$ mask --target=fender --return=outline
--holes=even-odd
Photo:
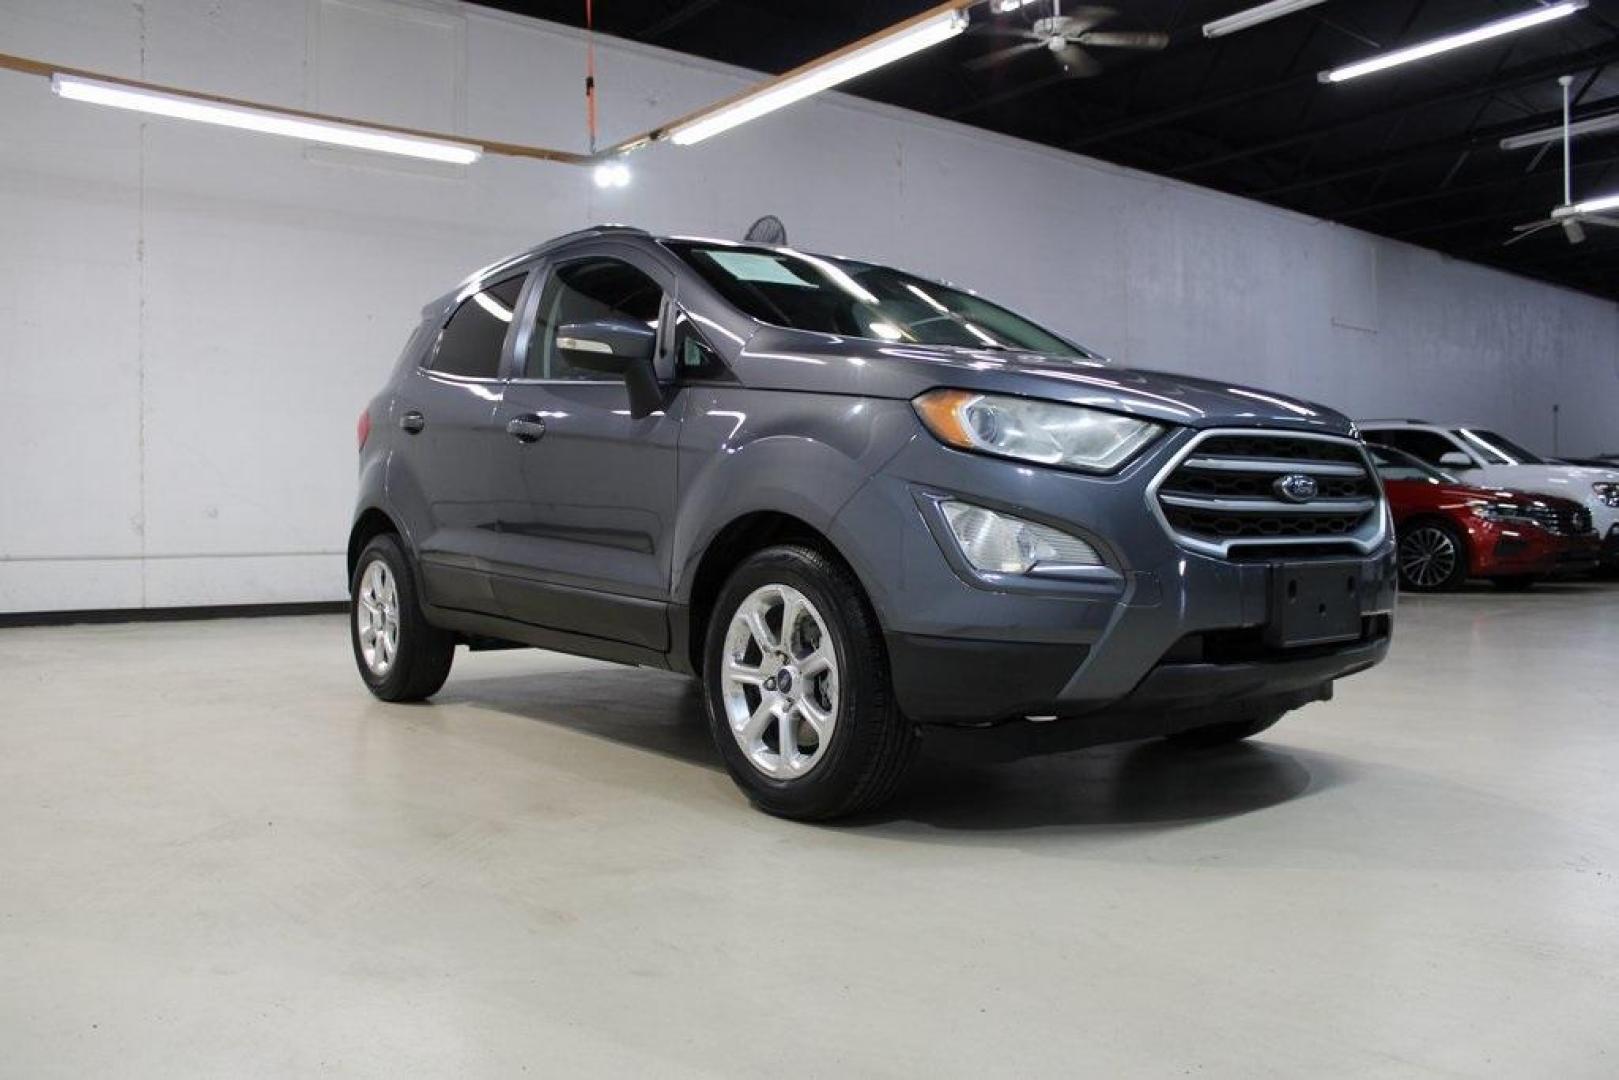
[[[693,387],[694,397],[680,438],[680,509],[671,546],[671,599],[682,606],[690,602],[698,565],[715,538],[736,520],[767,510],[797,518],[828,537],[858,571],[860,562],[840,546],[835,519],[846,502],[916,434],[917,424],[908,402],[792,392],[775,392]]]

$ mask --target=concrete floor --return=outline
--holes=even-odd
[[[1403,603],[1394,659],[1246,747],[1188,757],[1149,743],[985,769],[926,763],[892,811],[856,825],[806,828],[751,812],[718,767],[690,684],[676,677],[531,652],[461,656],[446,692],[428,707],[384,707],[360,688],[340,617],[0,630],[0,1076],[716,1076],[1619,1076],[1619,585],[1567,585],[1521,596],[1479,592]]]

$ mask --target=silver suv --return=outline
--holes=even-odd
[[[1364,447],[1341,414],[1279,395],[1168,374],[1128,371],[972,292],[871,263],[724,241],[655,238],[634,228],[603,227],[564,237],[482,271],[427,307],[391,377],[360,418],[360,496],[348,547],[355,658],[366,685],[390,702],[427,698],[446,681],[455,647],[533,646],[682,672],[702,679],[717,748],[740,787],[765,811],[802,819],[828,818],[870,808],[889,796],[920,743],[986,759],[1164,735],[1189,746],[1244,739],[1301,705],[1331,697],[1334,680],[1377,664],[1389,647],[1395,580],[1389,513]]]

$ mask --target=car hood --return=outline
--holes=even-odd
[[[1435,502],[1462,503],[1481,501],[1491,502],[1538,503],[1549,505],[1560,503],[1578,504],[1575,500],[1559,498],[1533,491],[1454,483],[1434,483],[1410,480],[1392,481],[1385,480],[1385,486],[1392,499],[1407,493],[1420,493]]]
[[[998,350],[897,344],[765,327],[748,340],[737,359],[737,376],[751,388],[794,390],[908,399],[937,386],[1039,398],[1105,409],[1191,427],[1281,427],[1348,436],[1355,429],[1345,416],[1321,405],[1259,389],[1171,373],[1117,367],[1102,361]]]
[[[1590,495],[1590,484],[1605,482],[1619,482],[1619,470],[1566,465],[1534,464],[1517,465],[1492,465],[1481,471],[1488,481],[1534,492],[1565,497],[1583,503]]]

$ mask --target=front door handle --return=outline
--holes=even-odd
[[[506,431],[520,441],[526,443],[531,443],[539,440],[546,433],[546,426],[544,420],[539,416],[530,414],[514,418],[507,423]]]
[[[400,417],[399,424],[402,429],[412,434],[420,432],[425,427],[426,421],[423,413],[414,409],[406,412]]]

